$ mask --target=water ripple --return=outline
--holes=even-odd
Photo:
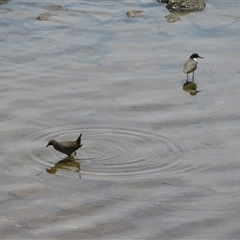
[[[182,147],[166,137],[158,135],[151,131],[144,131],[141,129],[108,128],[104,127],[96,128],[84,128],[80,130],[72,129],[64,130],[59,128],[49,129],[37,136],[35,141],[42,141],[45,145],[51,139],[56,139],[60,141],[69,140],[75,140],[81,131],[83,134],[82,139],[83,147],[77,151],[76,157],[70,161],[66,161],[65,156],[52,148],[47,148],[42,151],[33,149],[32,156],[38,164],[47,167],[47,172],[55,174],[59,170],[69,170],[80,173],[81,177],[86,179],[107,179],[111,178],[118,179],[125,178],[129,179],[144,178],[152,178],[153,174],[161,172],[184,171],[186,167],[181,160],[181,156],[183,151]]]

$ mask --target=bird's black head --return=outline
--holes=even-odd
[[[196,53],[193,53],[190,57],[191,59],[196,58],[204,58],[200,56]]]
[[[50,140],[47,145],[46,147],[51,146],[49,145],[54,145],[55,140]]]

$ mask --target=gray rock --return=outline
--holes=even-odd
[[[127,17],[130,18],[137,18],[142,16],[143,11],[131,10],[133,11],[130,11],[126,12]]]
[[[179,15],[175,13],[172,13],[166,16],[165,17],[168,23],[169,22],[173,22],[171,23],[181,20],[180,16]]]
[[[68,9],[60,5],[50,5],[49,8],[53,10],[66,10]]]
[[[49,20],[52,15],[52,14],[47,13],[44,13],[40,14],[37,18],[37,20],[41,21],[45,21]]]
[[[202,11],[205,7],[206,5],[204,0],[169,0],[166,6],[167,8],[170,12],[176,12],[193,11]]]
[[[10,0],[0,0],[0,5],[8,3]]]
[[[167,21],[168,22],[173,23],[178,21],[181,20],[181,16],[184,16],[189,14],[191,12],[173,12],[175,13],[171,13],[166,16],[165,17]]]

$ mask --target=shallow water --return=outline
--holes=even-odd
[[[239,239],[239,227],[240,167],[239,156],[239,85],[240,23],[238,2],[207,1],[207,8],[202,12],[189,13],[176,23],[167,23],[165,17],[168,13],[164,5],[153,1],[111,1],[51,2],[31,3],[13,0],[0,6],[1,42],[1,79],[0,83],[1,101],[0,176],[1,184],[0,239],[182,239]],[[203,56],[195,73],[195,81],[198,92],[195,96],[182,89],[187,77],[182,73],[183,64],[194,51]],[[60,141],[76,139],[83,132],[82,140],[83,146],[72,160],[66,161],[64,155],[45,145],[52,138]],[[130,10],[144,10],[142,18],[128,19],[125,13]],[[37,15],[47,12],[52,14],[49,21],[36,21]],[[50,4],[60,4],[68,10],[56,11]],[[191,91],[196,86],[188,85]]]

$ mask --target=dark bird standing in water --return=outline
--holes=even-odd
[[[183,70],[184,73],[187,74],[187,81],[188,79],[188,74],[192,72],[193,72],[192,79],[193,81],[194,79],[194,71],[196,70],[197,66],[198,63],[197,58],[204,58],[200,56],[196,53],[193,53],[187,61],[185,62]]]
[[[46,147],[49,147],[47,146],[51,145],[58,151],[67,155],[68,155],[69,158],[73,152],[76,156],[76,150],[77,150],[82,147],[81,140],[82,132],[76,141],[70,141],[58,142],[55,140],[50,140],[47,145]]]

